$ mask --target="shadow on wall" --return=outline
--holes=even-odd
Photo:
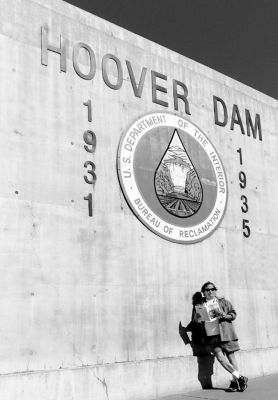
[[[204,337],[206,336],[204,332],[204,325],[196,324],[192,319],[189,324],[185,327],[181,325],[181,321],[179,324],[179,333],[185,345],[191,344],[190,345],[192,349],[193,355],[197,357],[198,367],[198,379],[203,389],[207,389],[212,388],[212,380],[214,360],[214,355],[211,354],[208,346],[204,342]],[[192,304],[194,310],[194,306],[202,301],[202,292],[196,292],[192,298]],[[191,332],[191,339],[190,339],[187,332]],[[192,311],[192,318],[193,316],[193,310]]]

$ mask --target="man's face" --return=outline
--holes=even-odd
[[[216,289],[213,285],[209,284],[205,289],[204,295],[205,293],[206,300],[209,300],[213,299],[216,295]]]

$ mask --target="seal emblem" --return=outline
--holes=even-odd
[[[202,186],[195,169],[179,137],[177,129],[175,129],[173,136],[164,156],[163,157],[155,174],[155,187],[158,198],[163,207],[172,214],[181,217],[187,217],[196,213],[200,207],[202,199]]]
[[[125,197],[130,207],[141,222],[151,230],[165,239],[179,243],[193,243],[204,239],[212,233],[220,223],[225,211],[227,199],[227,185],[224,169],[217,153],[207,137],[196,125],[181,117],[170,113],[158,112],[146,115],[139,119],[123,134],[118,148],[117,167],[120,184]]]

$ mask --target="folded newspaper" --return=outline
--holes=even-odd
[[[201,318],[201,321],[212,321],[216,319],[221,311],[219,307],[219,305],[217,301],[215,302],[206,302],[202,304],[194,306],[196,311],[200,316]]]

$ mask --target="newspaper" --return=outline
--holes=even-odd
[[[217,301],[214,302],[206,302],[202,304],[196,305],[195,308],[196,312],[200,315],[201,319],[201,321],[215,321],[221,311],[219,305]]]

